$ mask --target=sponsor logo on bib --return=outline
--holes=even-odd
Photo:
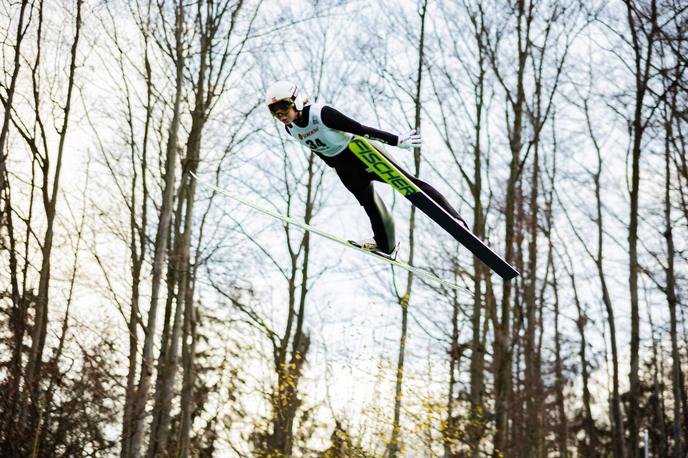
[[[298,138],[301,140],[302,140],[311,136],[312,136],[318,132],[319,131],[318,127],[307,132],[302,134],[298,134]]]

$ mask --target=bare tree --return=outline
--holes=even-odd
[[[19,6],[19,17],[16,29],[16,37],[13,48],[14,52],[13,65],[9,84],[6,88],[3,83],[1,87],[5,90],[5,94],[0,96],[3,105],[4,111],[2,127],[0,129],[0,192],[4,192],[5,186],[6,160],[5,147],[7,140],[12,108],[13,110],[13,101],[20,69],[21,53],[22,42],[30,26],[31,15],[33,4],[29,9],[29,17],[26,19],[27,7],[29,4],[29,0],[22,0]]]
[[[430,120],[442,135],[442,139],[453,161],[470,192],[473,212],[473,233],[485,241],[487,233],[487,214],[491,202],[484,202],[485,161],[489,159],[483,139],[485,132],[486,116],[490,93],[487,78],[487,60],[485,44],[485,12],[481,5],[463,2],[462,8],[455,14],[446,14],[444,17],[451,46],[445,46],[446,41],[443,36],[437,36],[437,58],[443,65],[429,65],[429,74],[440,115],[438,121],[431,115]],[[481,455],[480,443],[485,431],[487,419],[485,405],[485,356],[490,312],[495,305],[493,285],[486,266],[473,256],[472,284],[473,298],[470,321],[472,329],[470,367],[470,412],[467,425],[468,441],[472,456],[476,457]],[[453,307],[452,324],[453,328],[450,355],[450,386],[448,395],[447,426],[445,446],[445,456],[455,456],[459,453],[454,446],[461,434],[458,419],[461,413],[455,414],[453,408],[457,394],[454,390],[457,358],[461,353],[456,331],[459,305],[456,299]],[[469,150],[472,154],[472,161],[463,158],[463,144],[456,134],[462,132],[461,127],[452,125],[456,120],[450,113],[463,110],[467,112],[470,140]],[[451,65],[456,61],[464,69],[466,78],[470,83],[472,98],[465,102],[461,87],[456,84]],[[466,46],[467,39],[473,40],[470,47]],[[469,171],[466,164],[472,164],[473,170]],[[460,18],[464,11],[468,18]]]
[[[24,141],[26,151],[15,141],[11,148],[17,153],[29,152],[23,161],[19,153],[8,164],[3,153],[3,238],[6,227],[10,244],[2,243],[3,249],[9,248],[12,300],[9,330],[13,333],[10,364],[12,378],[2,384],[3,412],[0,435],[0,448],[6,456],[44,456],[58,450],[74,455],[112,451],[113,443],[107,439],[104,431],[112,425],[112,413],[99,410],[100,403],[110,401],[117,393],[107,375],[116,360],[103,360],[109,344],[107,337],[98,339],[95,348],[77,341],[72,310],[76,302],[79,278],[83,275],[79,268],[88,212],[85,200],[78,204],[81,215],[77,218],[68,195],[64,200],[62,169],[76,150],[71,140],[74,112],[77,108],[75,93],[82,84],[80,67],[84,58],[81,52],[84,4],[79,0],[70,9],[48,2],[22,2],[19,29],[24,42],[33,41],[21,51],[22,72],[15,65],[8,93],[3,102],[6,108],[5,117],[13,125],[5,124],[2,151],[8,145],[5,141],[16,135]],[[56,68],[52,59],[61,59],[65,64]],[[61,306],[65,309],[61,318],[54,317]],[[70,224],[64,208],[70,211],[74,224]],[[15,167],[11,174],[5,165]],[[59,33],[62,40],[52,39]],[[59,29],[54,25],[59,18]]]
[[[250,12],[248,27],[240,28],[238,24],[242,10],[248,6],[241,2],[227,1],[215,2],[198,1],[191,20],[198,32],[198,51],[192,59],[197,63],[197,71],[193,81],[193,107],[190,114],[191,124],[182,161],[181,180],[177,192],[172,244],[168,273],[168,296],[159,358],[154,411],[148,455],[154,457],[167,448],[170,426],[173,392],[179,363],[178,358],[180,341],[184,360],[184,377],[182,393],[182,408],[176,452],[184,455],[188,454],[193,379],[194,331],[196,314],[193,296],[195,278],[192,274],[195,269],[191,259],[194,205],[196,198],[196,182],[191,175],[197,173],[201,157],[201,144],[204,128],[218,97],[223,94],[229,80],[237,68],[237,62],[252,31],[252,24],[255,19],[260,3]],[[229,24],[223,25],[228,16]]]
[[[566,260],[563,264],[571,283],[573,298],[576,306],[577,314],[576,324],[580,337],[579,355],[580,359],[582,381],[583,385],[582,390],[583,411],[581,420],[582,424],[582,428],[585,432],[585,436],[579,446],[582,453],[587,455],[594,456],[602,453],[596,425],[592,412],[592,397],[590,389],[591,367],[588,355],[588,345],[586,337],[586,327],[589,320],[588,313],[583,307],[578,290],[575,271],[571,257],[567,249],[564,249]]]
[[[612,421],[612,439],[614,455],[618,457],[625,457],[624,422],[622,414],[619,386],[620,381],[618,348],[615,316],[613,304],[607,283],[607,276],[605,272],[604,240],[605,216],[603,212],[603,201],[602,176],[604,163],[602,151],[593,128],[589,106],[589,94],[583,98],[583,107],[586,120],[586,126],[597,157],[596,169],[590,172],[594,183],[595,205],[595,217],[597,242],[595,252],[584,246],[585,250],[590,258],[595,262],[597,274],[600,284],[602,297],[601,298],[606,310],[612,356],[612,393],[610,403],[610,417]],[[582,236],[575,232],[579,240],[583,242]]]
[[[679,81],[685,78],[685,73],[688,67],[685,63],[681,64],[679,58],[673,54],[672,46],[660,47],[663,59],[671,59],[676,57],[676,63],[673,68],[673,72],[667,69],[664,83],[667,99],[662,111],[664,132],[664,160],[665,164],[664,209],[664,236],[666,243],[666,263],[663,267],[666,276],[664,291],[669,309],[672,365],[671,377],[673,404],[673,457],[677,458],[683,455],[682,436],[682,429],[688,427],[684,422],[682,425],[681,401],[684,396],[681,389],[681,360],[678,342],[677,314],[676,310],[679,305],[679,301],[677,293],[677,277],[675,269],[675,260],[676,252],[672,212],[672,175],[672,152],[677,144],[674,129],[675,124],[681,130],[681,124],[677,102]],[[688,433],[686,433],[686,447],[688,447]],[[665,63],[662,67],[668,67]]]
[[[558,156],[558,149],[555,118],[553,115],[552,132],[553,156],[551,160],[551,169],[544,168],[548,180],[548,189],[545,195],[544,218],[544,225],[543,234],[547,240],[547,265],[545,279],[542,286],[539,301],[545,303],[544,293],[547,286],[551,285],[554,307],[554,352],[555,356],[554,367],[554,388],[555,402],[557,409],[557,422],[555,430],[557,437],[557,445],[560,457],[565,458],[569,455],[569,444],[570,430],[566,406],[566,397],[565,388],[568,380],[565,374],[565,357],[562,346],[562,333],[560,327],[560,318],[562,314],[560,308],[560,285],[555,261],[554,212],[555,191],[556,187]],[[588,399],[585,399],[588,388],[588,380],[584,378],[584,404],[589,408],[589,392],[587,393]],[[584,363],[585,365],[585,350],[582,349]],[[583,345],[586,345],[582,333]],[[546,279],[551,273],[551,280]],[[587,368],[583,369],[587,376]],[[578,303],[578,309],[580,314],[580,307]],[[585,432],[590,432],[589,427]]]
[[[41,395],[40,384],[42,377],[43,356],[47,335],[51,272],[57,203],[61,187],[60,179],[73,99],[72,94],[77,82],[76,72],[81,29],[82,0],[78,0],[75,4],[73,37],[69,53],[69,65],[64,83],[65,90],[63,94],[56,91],[50,96],[55,105],[52,109],[52,118],[43,112],[43,104],[46,96],[41,85],[41,74],[45,69],[46,64],[43,57],[45,4],[41,1],[29,8],[29,15],[37,14],[35,36],[35,57],[29,65],[32,97],[25,99],[31,114],[26,116],[11,103],[19,71],[20,48],[15,49],[15,66],[7,98],[3,97],[3,103],[7,109],[3,120],[2,171],[2,191],[5,196],[3,219],[7,218],[10,240],[14,238],[11,220],[12,219],[9,189],[6,185],[4,145],[8,134],[8,125],[10,118],[16,130],[23,139],[30,153],[32,168],[32,186],[39,179],[38,187],[40,191],[45,227],[38,243],[41,257],[37,290],[35,295],[26,281],[30,260],[24,257],[23,278],[23,294],[19,295],[18,269],[13,269],[13,294],[16,306],[14,319],[26,321],[28,308],[19,304],[35,305],[34,319],[31,328],[31,347],[23,376],[24,382],[24,397],[10,408],[21,416],[7,421],[16,421],[32,432],[39,426],[41,413]],[[15,322],[17,348],[13,358],[15,369],[23,367],[19,353],[26,329],[23,323]],[[28,4],[22,4],[17,45],[27,32],[30,20],[25,27],[23,22]],[[40,231],[39,226],[32,227],[31,217],[26,221],[28,233]],[[57,133],[54,146],[48,130],[54,126]],[[25,242],[28,253],[30,241]],[[36,166],[39,170],[40,177],[36,176]],[[18,260],[16,253],[11,258]]]
[[[291,455],[294,445],[296,416],[302,402],[299,396],[299,385],[310,346],[310,337],[305,328],[306,324],[305,318],[309,284],[313,280],[310,270],[312,264],[310,235],[308,231],[298,233],[285,223],[283,227],[286,240],[287,260],[286,266],[282,266],[277,255],[262,247],[258,238],[249,236],[251,240],[271,263],[275,265],[286,282],[286,324],[283,332],[276,331],[267,318],[262,316],[236,291],[231,291],[213,281],[214,288],[246,317],[247,322],[268,339],[272,346],[272,367],[276,376],[268,396],[271,413],[268,422],[269,426],[267,430],[257,426],[251,438],[256,456],[274,456]],[[303,200],[305,214],[302,219],[308,224],[316,214],[322,172],[317,163],[316,155],[310,155],[307,161],[303,185],[294,184],[294,174],[299,175],[288,163],[287,155],[283,155],[284,164],[283,189],[280,193],[286,200],[282,203],[287,207],[287,216],[299,210],[298,201]]]
[[[495,452],[508,450],[508,419],[511,384],[511,334],[516,335],[521,322],[525,325],[525,344],[524,353],[526,370],[524,382],[527,414],[525,421],[527,437],[522,441],[526,446],[525,454],[538,454],[542,446],[542,421],[535,412],[541,412],[535,405],[541,395],[536,348],[534,338],[537,327],[537,308],[535,292],[537,283],[537,257],[538,209],[537,205],[538,169],[541,132],[550,117],[553,102],[571,43],[582,27],[575,18],[562,28],[564,11],[576,18],[578,9],[573,5],[553,4],[550,9],[542,2],[518,1],[514,8],[506,10],[505,24],[495,23],[492,27],[494,31],[486,35],[485,44],[491,67],[504,93],[507,103],[505,116],[508,133],[511,158],[504,202],[505,228],[505,260],[523,259],[519,241],[526,235],[528,245],[527,268],[523,282],[523,304],[526,314],[514,316],[515,324],[511,329],[511,282],[506,282],[502,289],[500,322],[495,322],[495,413],[496,417]],[[522,174],[526,163],[532,152],[529,209],[525,210],[524,184]],[[516,47],[515,62],[503,62],[501,55],[502,40]],[[513,37],[505,33],[504,24],[513,27]],[[545,78],[544,67],[549,66],[554,76]],[[516,233],[521,222],[525,223],[524,229],[527,233]],[[530,221],[517,220],[520,214],[529,215]],[[524,138],[527,126],[532,133],[530,138]],[[552,45],[562,39],[561,50]],[[531,95],[526,90],[527,85],[534,88]]]
[[[386,454],[391,458],[396,458],[400,450],[400,420],[402,397],[402,387],[404,374],[406,345],[408,326],[408,309],[411,296],[414,277],[412,272],[408,272],[405,291],[398,299],[402,314],[398,355],[396,373],[392,431]],[[421,105],[423,74],[425,59],[425,30],[429,3],[425,0],[419,5],[418,12],[420,23],[417,46],[418,58],[414,83],[413,101],[415,110],[414,129],[419,133],[421,126]],[[415,223],[416,209],[412,206],[409,218],[409,252],[408,261],[411,265],[414,261],[415,237]],[[414,151],[414,176],[419,176],[420,172],[421,159],[420,148],[416,147]]]
[[[583,95],[583,110],[586,120],[586,127],[597,157],[595,170],[588,171],[593,183],[593,190],[595,197],[595,214],[589,218],[595,223],[596,235],[596,245],[594,249],[589,246],[578,227],[579,225],[574,222],[564,204],[561,203],[564,213],[570,224],[574,234],[581,244],[588,257],[595,263],[597,276],[600,286],[601,300],[605,308],[610,341],[612,364],[612,390],[609,407],[611,423],[613,452],[614,456],[622,457],[626,455],[624,440],[624,424],[621,407],[619,363],[619,356],[615,316],[613,303],[608,284],[607,274],[605,268],[605,223],[603,178],[604,162],[602,151],[591,120],[590,107],[590,94]],[[577,290],[573,281],[574,268],[570,265],[568,272],[574,286],[574,292]],[[591,441],[594,436],[590,436]]]
[[[506,87],[508,103],[507,119],[510,123],[508,130],[511,158],[505,194],[505,260],[511,264],[515,258],[515,224],[517,183],[520,173],[523,128],[526,98],[524,84],[527,61],[531,51],[532,41],[529,36],[531,30],[533,2],[519,1],[514,12],[516,53],[516,74],[513,91]],[[508,451],[508,426],[509,400],[511,388],[511,364],[512,360],[510,338],[511,308],[511,298],[512,282],[506,282],[502,288],[501,311],[499,318],[495,316],[494,330],[495,334],[494,351],[495,379],[495,426],[494,447],[495,453]],[[500,75],[497,60],[497,48],[499,44],[500,34],[495,43],[488,35],[486,42],[490,65]],[[498,76],[500,82],[505,81]]]
[[[23,351],[22,346],[23,337],[26,329],[25,320],[28,305],[20,289],[17,249],[13,224],[10,190],[6,178],[7,171],[6,162],[8,157],[5,153],[13,105],[13,101],[20,69],[22,42],[30,26],[32,4],[29,9],[29,17],[26,19],[28,0],[23,0],[19,7],[19,19],[17,25],[16,37],[13,48],[14,53],[12,70],[9,86],[1,85],[6,94],[0,94],[4,109],[2,129],[0,135],[0,220],[3,229],[7,234],[1,233],[3,250],[9,244],[9,263],[12,309],[9,321],[13,340],[11,347],[12,356],[9,365],[8,386],[3,387],[4,395],[3,409],[6,413],[0,420],[0,431],[4,433],[5,437],[10,436],[7,432],[8,422],[15,418],[17,405],[19,401]]]
[[[170,125],[167,130],[167,144],[165,150],[165,165],[162,203],[160,207],[158,228],[155,237],[151,299],[145,333],[139,381],[133,397],[132,410],[132,419],[133,423],[129,448],[129,456],[136,457],[142,454],[146,420],[145,412],[154,369],[153,354],[157,323],[158,305],[164,265],[167,254],[173,203],[180,123],[185,52],[184,46],[185,12],[183,1],[174,3],[174,14],[173,37],[168,50],[175,69],[175,88]],[[164,21],[166,15],[160,14]]]
[[[133,420],[132,413],[138,368],[139,340],[139,329],[144,326],[141,314],[142,291],[145,287],[146,264],[148,260],[148,248],[149,205],[152,198],[149,186],[149,159],[152,141],[155,105],[162,96],[154,91],[153,65],[150,51],[151,33],[151,2],[144,10],[133,15],[142,43],[142,53],[139,63],[123,43],[118,27],[122,19],[109,5],[100,21],[115,51],[111,54],[117,65],[108,65],[111,47],[106,47],[102,58],[106,63],[103,68],[114,68],[118,73],[110,75],[117,85],[122,104],[123,123],[126,127],[122,140],[126,146],[128,157],[128,166],[121,166],[125,161],[113,147],[101,138],[97,122],[87,112],[87,118],[97,141],[100,159],[104,162],[107,170],[114,182],[123,205],[127,210],[128,229],[122,229],[122,234],[127,234],[128,238],[125,242],[128,250],[131,275],[131,289],[129,297],[128,312],[113,284],[108,263],[96,245],[91,251],[108,285],[108,295],[117,306],[126,324],[128,339],[128,367],[124,395],[120,455],[125,457],[129,454]],[[141,79],[145,93],[140,96],[135,88]],[[102,203],[96,198],[92,205],[98,209]],[[102,207],[100,213],[105,216],[111,213]],[[118,227],[117,223],[106,223],[112,227]],[[138,124],[137,119],[141,120],[142,126]],[[139,118],[139,109],[143,114]]]
[[[652,0],[648,5],[629,0],[625,0],[628,30],[630,37],[628,44],[633,57],[633,63],[629,70],[634,79],[632,113],[629,117],[628,126],[631,145],[631,162],[629,224],[628,228],[629,252],[629,277],[631,320],[630,353],[630,370],[629,375],[630,387],[628,407],[629,455],[632,458],[639,456],[639,415],[640,383],[639,375],[640,339],[638,284],[639,267],[638,246],[638,212],[640,184],[640,164],[645,132],[652,114],[645,111],[645,102],[650,82],[654,48],[654,43],[658,36],[657,17],[657,2]]]

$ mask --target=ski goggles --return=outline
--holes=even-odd
[[[273,117],[278,117],[287,114],[294,106],[294,102],[289,99],[284,99],[273,103],[268,106],[269,109]]]

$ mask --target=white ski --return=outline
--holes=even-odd
[[[334,235],[315,227],[293,218],[265,208],[258,205],[238,195],[233,194],[201,179],[194,173],[190,172],[193,178],[200,184],[206,188],[214,190],[234,200],[265,214],[281,220],[289,224],[297,226],[303,229],[366,254],[387,262],[392,265],[396,266],[411,272],[419,276],[463,292],[471,296],[473,295],[471,291],[454,283],[440,278],[427,270],[414,266],[405,262],[394,259],[383,254],[363,249],[347,240]]]

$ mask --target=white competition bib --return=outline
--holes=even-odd
[[[313,151],[329,157],[335,156],[343,151],[352,139],[353,135],[342,131],[330,128],[324,125],[321,118],[321,111],[324,104],[311,104],[309,111],[308,124],[304,127],[300,127],[293,123],[289,128],[289,133],[301,143]]]

